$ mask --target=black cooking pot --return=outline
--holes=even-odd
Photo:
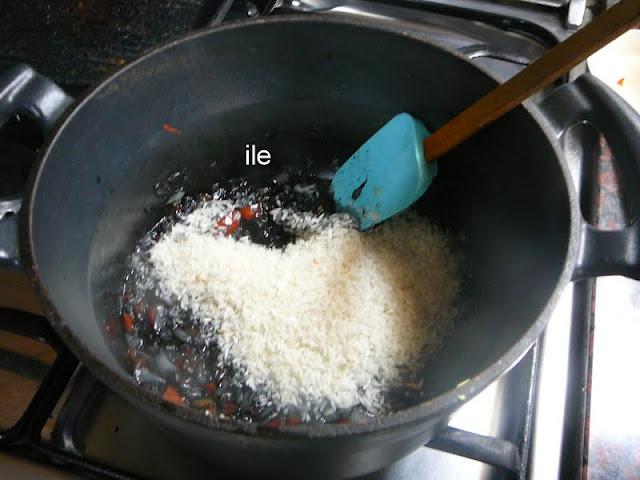
[[[526,103],[440,160],[439,177],[417,207],[458,238],[468,276],[464,289],[463,315],[446,341],[440,355],[423,368],[426,388],[424,402],[364,424],[284,426],[278,429],[219,420],[188,409],[175,407],[137,386],[110,348],[102,326],[115,307],[108,292],[118,292],[134,242],[166,211],[165,201],[153,186],[178,170],[187,192],[207,191],[215,179],[272,174],[287,169],[325,169],[335,157],[343,159],[394,114],[406,110],[421,118],[432,131],[496,85],[496,81],[465,58],[406,33],[372,23],[309,17],[266,19],[199,32],[159,48],[127,66],[69,108],[70,100],[63,92],[27,67],[18,67],[0,76],[0,110],[5,116],[19,110],[31,112],[46,132],[65,110],[34,172],[22,208],[21,258],[54,328],[80,360],[105,384],[157,419],[179,439],[213,460],[251,472],[349,476],[376,470],[398,459],[435,437],[458,407],[495,380],[519,359],[540,335],[562,289],[570,279],[593,275],[621,274],[640,279],[638,244],[640,120],[630,107],[588,74],[556,90],[540,107]],[[630,207],[632,225],[620,231],[602,232],[584,223],[562,151],[569,126],[586,121],[605,133],[619,162]],[[244,147],[248,142],[270,150],[273,160],[269,166],[244,166]],[[15,229],[15,217],[5,217],[1,226],[5,243]],[[18,266],[11,244],[3,249],[3,263]]]

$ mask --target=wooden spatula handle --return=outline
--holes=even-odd
[[[640,0],[623,0],[601,14],[589,24],[551,49],[542,57],[466,109],[425,139],[423,145],[426,161],[434,161],[486,126],[510,111],[531,95],[560,77],[595,52],[638,23],[640,15]]]

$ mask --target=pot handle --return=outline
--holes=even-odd
[[[45,136],[49,134],[60,117],[73,101],[62,89],[27,65],[18,65],[0,73],[0,126],[4,125],[10,117],[18,113],[29,115],[35,122]],[[20,269],[21,265],[18,246],[18,222],[17,215],[22,201],[18,198],[4,199],[0,197],[0,268]]]
[[[594,76],[590,74],[583,74],[576,80],[558,88],[541,103],[540,107],[556,130],[558,142],[572,125],[580,123],[589,123],[604,135],[614,154],[619,170],[629,218],[629,225],[622,229],[606,231],[592,226],[582,216],[579,248],[572,279],[576,280],[596,276],[621,275],[640,280],[640,115],[620,97]]]

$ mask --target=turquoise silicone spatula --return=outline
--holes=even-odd
[[[563,42],[550,49],[546,54],[482,98],[430,135],[421,121],[406,113],[396,115],[361,146],[338,170],[332,180],[333,197],[338,209],[352,214],[359,220],[361,229],[366,229],[406,209],[425,193],[438,171],[435,160],[483,128],[514,108],[531,95],[558,78],[593,53],[636,24],[640,15],[640,0],[622,0]]]

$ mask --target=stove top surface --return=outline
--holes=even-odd
[[[0,14],[0,69],[15,62],[28,62],[75,94],[82,93],[141,52],[161,42],[222,19],[251,17],[292,13],[363,16],[404,28],[466,55],[503,81],[543,54],[548,47],[567,35],[568,3],[548,0],[543,10],[526,2],[484,2],[460,0],[454,2],[424,1],[379,2],[312,0],[279,0],[275,2],[180,0],[153,2],[96,2],[80,0],[55,2],[7,2]],[[568,287],[553,316],[547,333],[509,372],[454,414],[445,435],[386,469],[364,478],[399,479],[426,478],[444,479],[457,478],[480,479],[551,478],[559,472],[582,468],[582,454],[574,463],[562,458],[562,452],[571,451],[579,440],[565,438],[566,403],[585,399],[570,393],[584,386],[568,372],[586,370],[587,352],[574,346],[589,335],[593,281]],[[4,357],[0,356],[0,367],[23,376],[28,369],[32,393],[41,384],[37,407],[29,407],[16,433],[1,434],[0,442],[10,446],[0,456],[0,464],[40,479],[31,462],[23,466],[21,457],[65,467],[65,471],[55,470],[56,478],[70,478],[69,470],[112,478],[181,478],[207,475],[222,478],[238,477],[232,472],[223,472],[171,440],[159,427],[101,384],[65,350],[43,320],[4,308],[0,313],[0,329],[45,339],[57,348],[58,357],[34,358],[32,353]],[[26,168],[43,139],[24,133],[24,119],[14,119],[0,131],[0,142],[11,145],[11,181],[0,182],[5,200],[22,188]],[[0,354],[5,349],[0,331]],[[24,440],[15,444],[13,437]],[[572,159],[579,164],[584,158]]]
[[[498,2],[483,0],[390,0],[382,2],[354,0],[138,0],[134,2],[123,0],[100,1],[90,0],[5,0],[0,11],[0,70],[14,63],[27,62],[37,70],[74,94],[97,83],[126,63],[156,45],[216,22],[251,18],[276,12],[303,13],[315,12],[366,15],[388,15],[389,9],[397,11],[390,16],[396,22],[401,19],[424,25],[439,15],[445,15],[448,20],[439,26],[446,31],[438,35],[449,35],[456,17],[468,20],[457,26],[467,25],[471,39],[483,26],[470,25],[469,18],[500,28],[488,38],[480,36],[475,40],[484,42],[489,38],[491,45],[518,45],[516,40],[505,42],[503,33],[505,29],[526,34],[522,47],[531,39],[549,46],[572,31],[572,27],[567,28],[570,2],[563,0],[511,0]]]

